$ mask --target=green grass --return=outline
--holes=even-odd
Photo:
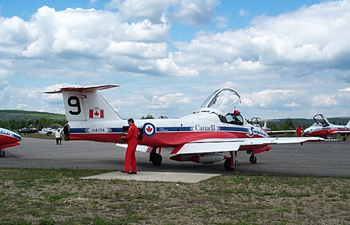
[[[301,176],[258,176],[234,174],[221,176],[196,184],[182,184],[154,182],[83,180],[78,178],[85,176],[89,176],[105,172],[101,171],[57,169],[9,169],[5,168],[0,170],[0,224],[131,224],[297,224],[349,224],[350,198],[350,178],[307,177]]]

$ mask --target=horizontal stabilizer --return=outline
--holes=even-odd
[[[119,87],[119,85],[111,84],[107,84],[109,85],[98,85],[94,86],[78,87],[63,87],[58,90],[46,92],[43,92],[47,94],[52,94],[66,92],[94,92],[100,90],[111,89],[109,88]]]

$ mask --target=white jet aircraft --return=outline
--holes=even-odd
[[[327,138],[330,136],[334,136],[338,134],[343,135],[344,135],[343,140],[344,141],[348,140],[347,139],[348,134],[350,134],[350,119],[346,126],[342,125],[335,125],[329,122],[323,115],[324,114],[315,114],[313,118],[315,122],[312,126],[309,127],[304,130],[304,136],[310,137],[312,136],[316,136],[320,137]]]
[[[296,130],[278,130],[272,131],[271,129],[267,127],[267,120],[265,120],[263,126],[262,125],[262,121],[260,117],[256,116],[251,118],[250,123],[255,126],[261,127],[267,134],[272,136],[275,135],[289,133],[296,133]]]
[[[235,90],[228,88],[223,88],[217,90],[207,98],[197,113],[175,119],[155,119],[135,120],[135,124],[139,127],[141,138],[137,150],[150,154],[150,160],[155,165],[160,165],[162,161],[161,148],[170,149],[171,159],[179,161],[190,161],[200,163],[211,163],[225,160],[224,166],[227,171],[235,170],[236,164],[237,151],[246,151],[250,156],[249,160],[253,164],[257,162],[256,154],[270,150],[270,145],[277,144],[302,143],[308,141],[322,141],[322,138],[314,137],[290,138],[270,138],[268,134],[259,127],[249,124],[239,112],[233,113],[231,112],[240,101],[240,96]],[[121,137],[126,128],[127,121],[122,119],[97,91],[117,87],[120,85],[99,85],[101,86],[78,87],[63,87],[56,91],[45,93],[63,93],[66,117],[69,122],[65,129],[69,131],[69,140],[87,140],[118,143],[125,144]]]

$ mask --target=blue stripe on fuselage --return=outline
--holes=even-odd
[[[219,127],[219,130],[222,131],[233,131],[240,132],[249,133],[249,129],[241,127]]]
[[[192,127],[157,127],[157,132],[186,132],[193,131]],[[217,127],[219,128],[218,131],[223,131],[238,132],[249,133],[249,129],[241,127],[226,127],[220,126],[222,127]],[[87,133],[87,132],[89,128],[71,128],[70,131],[70,133]],[[111,133],[121,133],[123,132],[123,128],[108,128],[108,131]]]
[[[192,131],[191,127],[157,127],[157,132],[168,132],[183,131]]]

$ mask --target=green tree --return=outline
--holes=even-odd
[[[282,130],[286,130],[295,129],[295,126],[292,120],[293,119],[287,118],[285,122],[282,126],[281,128]]]
[[[142,116],[141,119],[154,119],[154,116],[150,114],[147,114],[147,116]]]

